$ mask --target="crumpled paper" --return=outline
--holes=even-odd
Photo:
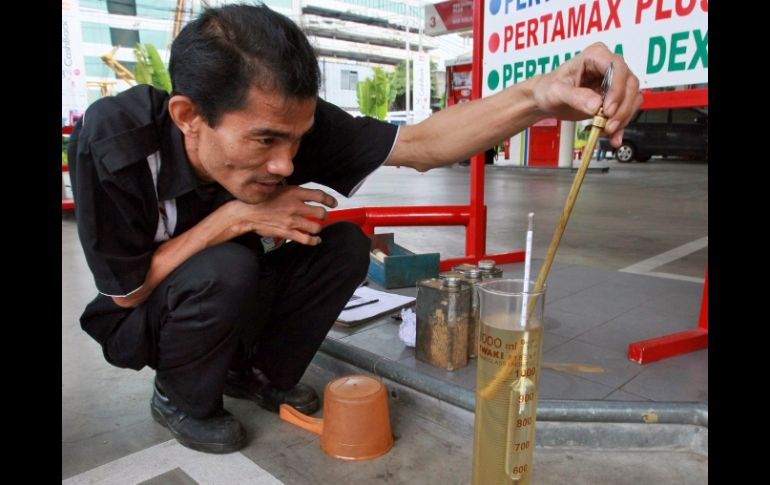
[[[409,347],[415,347],[416,335],[416,315],[411,308],[405,308],[401,310],[401,317],[402,323],[400,324],[398,336],[401,341],[405,343]]]

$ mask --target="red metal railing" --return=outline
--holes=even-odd
[[[702,349],[708,347],[708,270],[706,272],[698,324],[697,328],[631,343],[628,348],[628,358],[640,364],[644,364],[680,354]]]
[[[484,179],[485,161],[484,152],[471,156],[470,177],[470,200],[468,205],[458,206],[415,206],[365,207],[330,211],[327,221],[348,220],[357,224],[368,234],[372,234],[375,227],[394,226],[453,226],[462,225],[466,227],[465,248],[465,256],[440,260],[440,271],[446,271],[456,264],[467,263],[474,263],[481,259],[493,259],[499,264],[523,261],[525,255],[522,249],[506,253],[486,254],[486,206],[484,202]],[[472,99],[481,98],[482,88],[483,22],[483,2],[478,1],[474,3],[474,14],[473,25],[474,39],[472,73]]]
[[[683,90],[655,91],[643,90],[643,101],[639,109],[672,108],[708,106],[708,87]]]
[[[62,197],[62,210],[74,210],[74,200],[71,198],[66,198]],[[62,135],[67,135],[71,134],[73,127],[68,125],[62,127]],[[68,166],[63,164],[62,165],[62,174],[68,171]]]

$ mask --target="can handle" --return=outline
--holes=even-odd
[[[316,434],[321,435],[323,428],[323,419],[315,418],[306,415],[298,411],[288,404],[280,404],[279,413],[280,418],[299,427]]]

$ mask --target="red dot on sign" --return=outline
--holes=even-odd
[[[488,42],[490,53],[494,53],[498,50],[500,43],[500,39],[498,34],[497,33],[493,33],[489,38],[489,42]]]
[[[80,74],[80,70],[78,69],[74,69],[74,73],[76,76]]]

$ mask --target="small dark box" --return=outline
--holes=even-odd
[[[371,235],[370,263],[368,270],[368,277],[386,289],[414,286],[418,280],[437,277],[439,272],[439,253],[416,254],[394,243],[394,233],[389,233]]]

